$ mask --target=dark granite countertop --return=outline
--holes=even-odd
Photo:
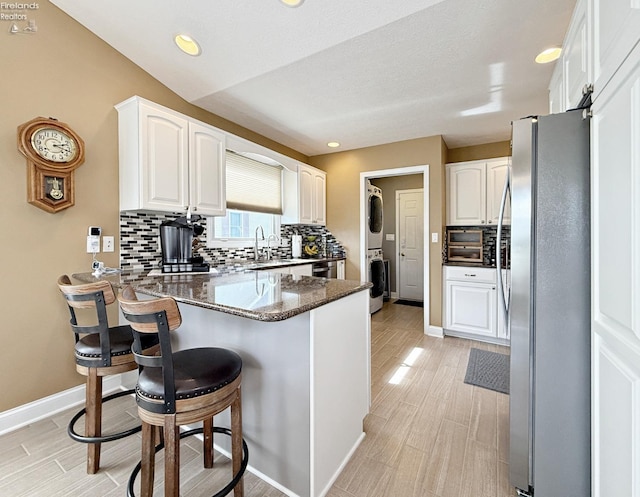
[[[73,274],[74,279],[84,282],[93,282],[104,278],[118,288],[130,283],[137,292],[157,297],[170,296],[180,302],[260,321],[278,321],[286,319],[371,287],[371,283],[348,280],[331,279],[275,273],[267,270],[257,271],[237,268],[232,272],[170,274],[150,275],[146,272],[111,272],[96,276],[92,273],[83,273]]]

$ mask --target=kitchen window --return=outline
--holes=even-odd
[[[227,209],[227,215],[224,217],[211,217],[207,219],[207,247],[212,248],[229,248],[252,247],[254,243],[256,230],[259,226],[263,227],[265,240],[271,235],[280,236],[280,216],[272,214]]]
[[[265,239],[272,235],[280,236],[280,216],[282,212],[282,165],[266,157],[255,154],[242,154],[227,150],[226,157],[226,188],[227,210],[226,216],[209,218],[207,222],[207,246],[212,248],[219,247],[231,248],[253,246],[256,230],[259,226],[263,227]]]

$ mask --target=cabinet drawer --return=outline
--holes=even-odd
[[[497,278],[495,269],[489,268],[477,268],[462,266],[445,266],[445,280],[467,281],[471,282],[488,283],[495,283]]]

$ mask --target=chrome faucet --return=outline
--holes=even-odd
[[[260,258],[258,244],[258,230],[260,230],[261,234],[261,240],[265,240],[263,228],[260,224],[256,229],[255,232],[255,243],[254,247],[255,253],[254,260],[259,260]]]
[[[271,243],[272,240],[277,242],[280,239],[277,235],[272,233],[268,236],[267,241],[267,247],[266,249],[267,259],[270,260],[273,258]]]

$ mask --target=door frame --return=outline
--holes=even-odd
[[[424,191],[423,187],[418,189],[414,189],[396,190],[395,194],[396,210],[395,228],[396,238],[395,244],[396,256],[396,263],[395,280],[396,291],[399,297],[400,293],[400,266],[399,262],[400,244],[399,231],[400,225],[400,206],[399,208],[400,200],[398,194],[401,193],[412,193],[423,192],[423,206],[425,202],[424,195]],[[429,281],[423,280],[423,296],[429,293],[424,291]],[[424,266],[430,261],[425,261],[424,256],[429,251],[423,251],[423,274],[424,272]],[[422,219],[424,224],[423,229],[423,234],[425,231],[424,227],[428,227],[426,218]],[[428,237],[423,235],[423,245]]]
[[[366,198],[367,200],[366,182],[368,179],[416,174],[423,174],[424,208],[424,212],[425,228],[429,228],[424,230],[424,263],[423,267],[424,289],[423,299],[424,303],[423,308],[423,325],[425,334],[429,334],[430,326],[430,247],[428,240],[430,231],[429,219],[429,164],[370,171],[365,171],[360,173],[360,220],[359,224],[360,232],[360,269],[361,279],[366,281],[368,272],[367,264],[366,235]]]

